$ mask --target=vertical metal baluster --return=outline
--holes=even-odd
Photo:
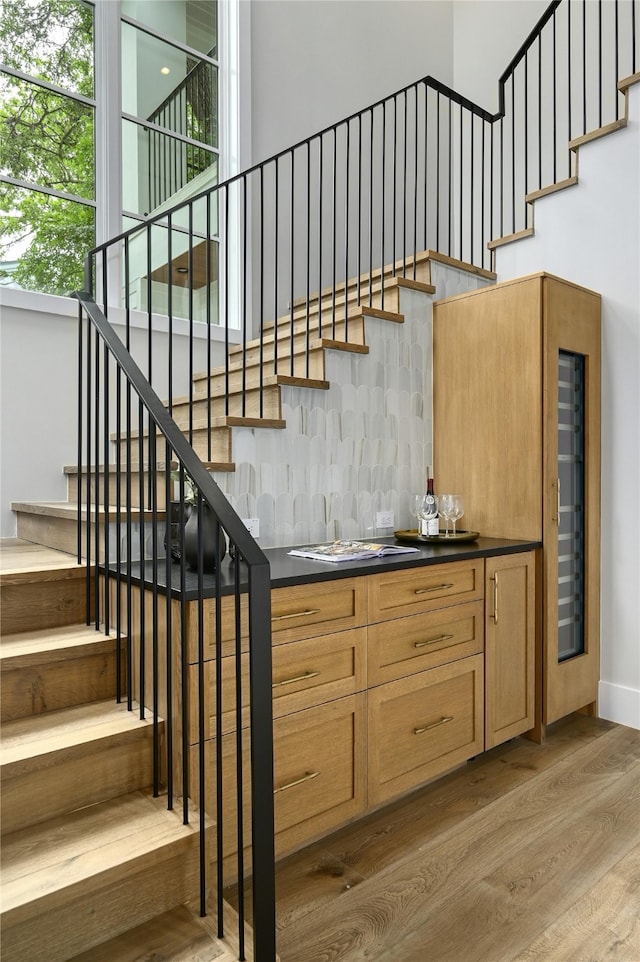
[[[500,237],[504,237],[504,116],[501,116],[499,123],[500,149],[499,158],[500,162],[499,169],[499,183],[500,193],[499,198],[500,220]]]
[[[598,127],[603,127],[603,62],[602,39],[602,0],[598,0]]]
[[[212,325],[211,308],[211,286],[213,282],[212,273],[212,253],[213,249],[211,237],[212,230],[211,223],[211,191],[206,193],[205,204],[205,230],[206,234],[205,245],[205,289],[206,293],[205,316],[207,336],[206,364],[207,378],[206,408],[207,412],[207,461],[212,462],[212,415],[211,392],[212,370],[212,352],[211,329]]]
[[[110,480],[109,455],[110,382],[109,371],[109,354],[108,347],[104,344],[103,351],[104,386],[103,393],[103,426],[102,430],[103,450],[103,499],[105,556],[104,573],[104,634],[109,635],[110,625],[110,564],[111,560],[109,547],[110,535],[110,521],[109,517],[110,509],[109,484]],[[99,520],[96,516],[96,526]]]
[[[392,223],[391,246],[391,272],[393,277],[396,277],[397,242],[397,162],[398,140],[398,95],[393,97],[393,138],[392,142],[393,148],[392,187]],[[381,279],[384,287],[384,262],[382,263],[383,271]]]
[[[424,119],[425,125],[424,148],[424,243],[423,248],[426,252],[430,247],[428,239],[428,217],[429,207],[428,203],[429,191],[428,187],[429,159],[428,161],[429,154],[428,150],[429,146],[429,127],[428,98],[429,88],[425,81],[424,87],[425,95]]]
[[[538,38],[538,176],[538,188],[542,189],[542,137],[543,133],[542,128],[542,35],[540,34]]]
[[[441,149],[440,140],[440,92],[438,89],[436,100],[436,249],[440,252],[440,158],[440,153]]]
[[[240,596],[239,557],[235,565],[234,580],[235,650],[235,666],[236,688],[235,695],[236,737],[237,808],[238,812],[237,823],[238,879],[238,914],[239,958],[244,958],[244,921],[245,917],[244,884],[245,871],[244,866],[244,821],[242,816],[244,809],[244,795],[245,791],[243,765],[243,735],[244,727],[242,715],[243,703],[242,680],[243,676],[242,663],[242,630]]]
[[[552,60],[553,64],[552,71],[553,99],[553,184],[557,183],[557,91],[557,54],[556,31],[556,17],[554,12],[552,19]]]
[[[197,657],[197,719],[198,741],[198,803],[200,823],[199,839],[200,917],[206,916],[206,878],[207,874],[206,845],[206,810],[207,806],[206,787],[206,757],[207,741],[205,735],[204,619],[204,515],[206,503],[198,491],[197,505],[198,517],[198,535],[197,602],[198,620]],[[214,538],[214,547],[215,557],[219,559],[219,527],[217,523]],[[219,565],[216,564],[216,585],[219,585]],[[216,635],[217,648],[221,648],[221,635]],[[216,732],[220,741],[221,727],[216,727]]]
[[[230,298],[229,271],[230,248],[229,235],[230,186],[225,186],[224,191],[224,289],[225,307],[224,330],[224,353],[225,361],[224,382],[225,415],[228,416],[230,412],[229,393],[230,384],[229,357]],[[212,394],[211,381],[208,385],[208,394]]]
[[[362,267],[361,256],[362,234],[362,114],[358,114],[358,161],[357,194],[358,198],[357,205],[357,269],[356,273],[357,277],[357,285],[356,296],[359,309],[361,298],[361,275]]]
[[[310,317],[310,262],[311,258],[310,254],[311,234],[311,158],[310,154],[311,148],[311,142],[309,139],[306,144],[306,158],[307,162],[306,167],[307,181],[306,204],[306,274],[305,278],[306,284],[305,294],[306,310],[307,350],[307,356],[309,347]]]
[[[289,263],[290,277],[289,291],[290,349],[290,363],[289,365],[291,377],[294,373],[294,355],[293,350],[295,325],[294,318],[294,297],[295,293],[294,280],[295,227],[295,150],[290,150],[291,160],[290,205],[290,239],[289,243],[290,265]],[[308,353],[307,355],[307,377],[308,375]]]
[[[322,265],[323,223],[323,169],[324,147],[324,139],[320,135],[319,142],[319,169],[318,176],[319,180],[318,201],[318,336],[322,337]]]
[[[150,452],[148,468],[151,481],[151,496],[150,509],[151,517],[152,591],[152,623],[151,628],[152,640],[151,663],[153,754],[153,797],[159,797],[160,769],[159,685],[158,579],[158,526],[159,522],[157,494],[158,465],[156,427],[155,422],[149,417],[150,439]],[[146,573],[143,565],[143,570],[146,583]],[[142,464],[139,469],[142,473]]]
[[[451,100],[448,100],[448,219],[448,237],[447,252],[450,257],[453,253],[452,247],[453,227],[452,181],[453,173],[452,126],[452,105]]]
[[[242,340],[242,408],[243,416],[247,416],[247,329],[248,319],[247,314],[248,310],[247,295],[248,273],[247,269],[248,263],[248,234],[247,211],[248,207],[247,198],[247,178],[244,174],[241,179],[242,187],[242,223],[243,245],[242,258],[243,262],[242,275],[243,279],[241,297],[242,297],[241,318]],[[260,405],[263,399],[260,398]]]
[[[460,182],[459,187],[459,232],[460,236],[459,243],[459,260],[463,261],[463,202],[464,198],[463,187],[463,166],[464,144],[463,119],[463,109],[461,104],[459,107],[459,165],[460,165],[459,178]]]
[[[77,357],[78,373],[76,407],[77,411],[77,425],[76,452],[78,469],[77,488],[77,498],[78,514],[76,532],[76,558],[79,566],[82,562],[82,528],[81,521],[83,502],[84,472],[83,437],[83,384],[84,380],[83,373],[83,333],[84,325],[82,303],[78,301],[78,352]],[[87,607],[87,618],[89,613]],[[91,323],[87,319],[87,324]]]
[[[344,244],[345,249],[344,272],[344,306],[345,328],[345,339],[348,339],[348,311],[349,289],[349,263],[348,259],[349,251],[349,222],[350,188],[349,180],[350,174],[350,122],[347,120],[345,134],[345,221]],[[335,329],[333,336],[335,340]]]
[[[95,629],[98,630],[101,616],[99,600],[99,579],[97,575],[98,567],[101,562],[100,541],[99,483],[100,435],[100,408],[101,388],[100,365],[100,338],[96,331],[94,358],[94,373],[96,402],[94,412],[93,486],[92,503],[86,519],[87,527],[90,531],[93,517],[94,541],[94,555],[96,567],[96,575],[94,579],[94,595]],[[103,264],[107,260],[103,257]],[[106,273],[103,269],[103,278]]]
[[[631,74],[635,74],[637,72],[636,43],[636,3],[632,1],[631,10],[631,27],[632,49],[632,67]]]
[[[489,234],[491,239],[494,239],[494,230],[495,208],[494,198],[495,186],[495,176],[494,153],[495,134],[493,121],[490,130],[490,187],[489,210]]]
[[[586,37],[586,0],[583,0],[582,35],[582,58],[583,76],[582,80],[583,100],[583,122],[582,135],[586,134],[587,128],[587,67],[586,52],[587,48]]]
[[[337,251],[336,247],[337,231],[337,200],[336,196],[337,186],[337,128],[333,127],[333,134],[332,180],[332,253],[331,257],[332,267],[332,287],[331,324],[332,337],[335,337],[336,313],[336,263]]]
[[[475,201],[474,196],[475,160],[474,135],[474,114],[469,112],[470,128],[470,250],[469,263],[474,264],[474,205]]]
[[[480,245],[481,249],[480,264],[484,267],[486,254],[485,233],[485,191],[486,173],[485,169],[486,159],[486,130],[488,121],[483,116],[482,120],[481,133],[481,181],[480,186],[481,194],[480,213],[481,217],[480,234]]]
[[[524,135],[524,192],[525,196],[529,192],[528,169],[528,76],[528,51],[526,51],[524,61],[524,98],[523,113]],[[527,219],[525,214],[525,226],[527,226]],[[525,210],[526,208],[526,199],[525,201]]]
[[[259,410],[259,417],[264,417],[264,324],[265,290],[264,249],[264,165],[261,165],[259,175],[259,217],[260,221],[259,230],[259,353],[260,357],[259,372],[259,393],[260,397]]]
[[[381,177],[381,250],[380,285],[380,308],[384,311],[384,279],[385,257],[385,191],[386,169],[386,114],[387,100],[382,103],[382,159],[381,168],[382,172]]]
[[[413,224],[413,266],[412,279],[416,281],[417,271],[417,230],[418,208],[418,137],[419,133],[418,118],[419,87],[415,84],[414,89],[414,167],[413,171],[414,189]]]
[[[567,74],[568,78],[567,91],[567,121],[568,125],[567,136],[567,141],[570,142],[572,138],[572,52],[571,15],[571,3],[566,6],[567,12]],[[571,176],[572,170],[572,155],[573,153],[569,147],[567,151],[568,171],[568,176]]]
[[[369,292],[368,303],[370,307],[372,306],[373,284],[373,219],[374,215],[373,198],[374,156],[374,112],[372,108],[370,111],[370,145],[369,168],[369,272]]]
[[[189,698],[189,656],[188,648],[189,642],[187,622],[186,581],[186,565],[184,561],[185,539],[184,535],[185,523],[185,472],[183,463],[179,460],[178,479],[180,514],[180,549],[181,553],[180,574],[180,635],[181,721],[182,780],[183,812],[183,823],[188,825],[189,817],[190,779],[189,774],[189,716],[188,712]],[[222,815],[220,811],[217,823],[217,832],[219,838],[222,831]],[[216,676],[217,688],[221,688],[220,677]],[[222,862],[220,849],[218,861]],[[217,742],[222,742],[218,737]],[[217,731],[222,730],[218,726]]]
[[[619,5],[618,0],[614,0],[614,81],[616,84],[620,78],[619,71]],[[615,120],[619,119],[619,97],[616,95],[616,111],[614,119]]]
[[[189,202],[188,207],[188,255],[187,259],[188,269],[188,311],[189,333],[189,441],[193,446],[193,433],[194,383],[194,288],[193,225],[193,203]]]
[[[515,96],[515,70],[511,77],[511,95],[512,99],[511,104],[511,150],[512,154],[511,165],[511,196],[512,218],[512,233],[516,233],[516,163],[515,140],[515,115],[516,111]]]
[[[139,616],[139,666],[139,716],[142,721],[145,717],[146,655],[145,645],[146,635],[146,618],[143,581],[144,577],[145,547],[144,494],[144,474],[142,468],[143,461],[141,457],[138,464],[138,482],[139,554],[139,559],[141,578],[139,591],[140,595]],[[155,433],[155,425],[149,418],[148,429],[148,457],[152,457],[155,440],[151,438]],[[142,403],[138,401],[138,427],[139,437],[143,439],[144,427],[144,411]]]
[[[279,259],[278,245],[279,241],[279,158],[276,158],[275,164],[274,217],[274,231],[275,235],[274,240],[274,351],[273,368],[274,374],[277,370],[278,358],[278,281]]]
[[[165,501],[167,517],[166,524],[165,579],[165,676],[166,702],[167,706],[173,706],[173,675],[174,667],[172,653],[172,599],[171,595],[172,581],[172,559],[171,547],[172,525],[171,504],[173,499],[172,484],[170,466],[173,459],[173,454],[170,444],[165,442]],[[174,762],[173,747],[173,712],[168,710],[165,717],[166,739],[166,751],[167,809],[173,809],[173,766]]]
[[[403,98],[404,102],[404,133],[403,166],[403,195],[402,248],[403,272],[402,276],[406,278],[406,232],[407,210],[407,136],[408,132],[407,127],[407,93],[405,89]]]

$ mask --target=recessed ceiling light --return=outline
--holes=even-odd
[[[183,274],[187,274],[188,272],[188,268],[184,267],[177,267],[176,269],[177,273]]]
[[[171,71],[169,67],[168,66],[164,66],[160,68],[160,70],[161,74],[165,75],[169,75]]]

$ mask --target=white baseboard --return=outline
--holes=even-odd
[[[635,689],[603,681],[599,681],[598,714],[602,718],[640,730],[640,691]]]

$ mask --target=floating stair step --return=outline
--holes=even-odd
[[[8,834],[88,805],[151,786],[153,781],[153,742],[154,728],[152,720],[140,720],[138,711],[128,711],[126,706],[111,699],[23,718],[2,724],[1,759],[2,793],[0,798],[2,835]]]
[[[63,962],[163,913],[196,898],[199,890],[199,838],[197,812],[191,825],[183,825],[181,809],[167,812],[165,798],[153,798],[149,792],[136,792],[115,798],[13,833],[3,838],[2,917],[3,958],[33,962]]]
[[[321,338],[317,323],[309,325],[308,333],[306,323],[299,325],[293,336],[293,351],[306,349],[307,333],[311,341],[339,341],[345,345],[350,345],[344,349],[355,351],[365,346],[365,333],[364,314],[361,312],[349,317],[346,327],[343,318],[334,325],[323,328]],[[263,336],[249,341],[244,345],[235,345],[228,350],[230,358],[244,355],[249,359],[259,361],[261,354],[265,358],[272,358],[275,352],[276,333],[270,325],[270,331],[265,330]],[[285,349],[290,350],[291,335],[290,324],[283,324],[279,326],[277,333],[278,353]]]
[[[11,549],[11,562],[5,562],[6,555],[4,548],[2,554],[2,570],[0,574],[0,633],[3,637],[14,633],[75,624],[86,621],[86,566],[78,564],[70,553],[63,553],[38,544],[36,538],[11,540],[16,546]]]
[[[97,475],[97,491],[99,503],[104,504],[105,465],[94,467],[88,480],[86,466],[82,468],[82,475],[77,465],[70,465],[63,468],[67,480],[68,502],[78,503],[79,480],[82,479],[82,502],[86,504],[88,482],[90,501],[94,502],[96,494],[96,473]],[[142,504],[148,505],[150,501],[149,468],[148,464],[138,465],[131,465],[129,473],[130,503],[132,507],[138,507]],[[157,463],[155,472],[156,482],[155,486],[158,507],[163,506],[165,502],[166,476],[173,468],[163,461]],[[118,477],[116,464],[108,464],[106,470],[108,485],[108,498],[110,506],[115,506],[118,495]],[[120,485],[120,498],[123,505],[127,500],[127,479],[123,464],[121,468]],[[143,488],[142,501],[140,495],[140,481],[143,477]]]
[[[2,722],[44,712],[54,711],[76,705],[115,697],[117,666],[116,640],[114,635],[107,636],[84,624],[33,630],[24,630],[17,634],[3,635],[0,651],[2,710]],[[85,606],[86,584],[83,571],[82,590],[82,606]]]
[[[186,906],[180,906],[100,945],[73,957],[67,962],[152,962],[233,962],[237,962],[238,955],[208,932],[203,925],[203,920],[198,919]],[[247,960],[252,959],[251,955],[247,952]]]
[[[10,507],[17,513],[17,533],[19,538],[31,541],[70,553],[77,549],[77,531],[78,505],[70,502],[13,502]],[[83,532],[81,543],[83,553],[86,545],[86,525],[89,524],[91,529],[91,550],[94,550],[95,540],[94,526],[96,521],[103,532],[108,518],[110,530],[115,534],[117,518],[123,526],[129,521],[134,525],[155,521],[164,521],[166,516],[163,508],[155,513],[147,509],[133,508],[128,512],[123,509],[118,513],[114,507],[110,507],[107,513],[101,506],[97,512],[92,508],[88,513],[84,507],[80,510]],[[102,532],[99,540],[101,545],[99,561],[104,560]]]
[[[216,470],[225,470],[224,465],[228,465],[227,470],[233,470],[232,447],[232,437],[230,427],[218,419],[217,426],[211,428],[211,432],[204,427],[194,431],[191,444],[195,452],[203,461],[217,464]],[[129,436],[129,441],[122,439],[118,440],[117,436],[113,435],[112,440],[120,445],[122,457],[126,457],[128,449],[132,457],[139,460],[140,455],[144,461],[149,455],[149,435],[147,430],[143,434],[141,445],[138,432],[133,430]],[[159,431],[156,435],[156,449],[164,448],[164,437]],[[182,429],[188,441],[188,429]]]
[[[231,360],[228,366],[215,368],[210,374],[202,373],[194,375],[194,383],[207,385],[209,395],[214,396],[241,392],[257,388],[269,378],[281,373],[321,379],[325,378],[325,350],[321,340],[315,339],[309,342],[308,349],[306,343],[300,343],[297,350],[292,353],[288,345],[279,353],[274,365],[274,358],[247,357]]]
[[[337,294],[334,300],[330,293],[321,298],[319,303],[310,304],[308,308],[306,302],[294,303],[293,315],[294,325],[300,325],[301,330],[311,325],[317,332],[319,316],[323,335],[329,324],[329,333],[333,323],[343,322],[346,310],[348,323],[360,313],[373,310],[385,312],[380,317],[400,313],[400,291],[404,289],[421,290],[431,296],[435,290],[431,285],[422,285],[418,282],[400,277],[386,279],[383,293],[379,285],[374,285],[370,298],[368,289],[358,292],[356,288],[350,289],[346,307],[344,293]],[[291,326],[291,313],[278,317],[278,327],[283,328],[287,325]]]

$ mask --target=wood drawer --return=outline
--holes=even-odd
[[[483,655],[474,656],[372,689],[368,696],[368,804],[372,806],[416,787],[450,769],[484,749]]]
[[[451,604],[481,600],[484,596],[484,559],[473,561],[427,566],[384,573],[369,577],[369,624],[379,621],[431,610]]]
[[[274,645],[365,625],[367,612],[366,598],[367,586],[365,578],[355,578],[274,589],[272,593],[272,636]]]
[[[321,704],[366,689],[366,629],[360,628],[352,630],[277,646],[273,650],[272,674],[273,714],[275,718]],[[236,657],[225,657],[222,661],[223,682],[222,703],[222,729],[223,735],[237,728],[236,692]],[[210,661],[205,664],[205,738],[216,737],[215,718],[216,700],[215,663]],[[249,654],[244,652],[241,656],[242,676],[242,728],[249,726]],[[190,704],[195,707],[198,703],[198,680],[197,665],[191,665],[189,674]],[[190,720],[190,742],[195,743],[198,739],[198,722],[193,711]]]
[[[471,602],[408,617],[381,622],[370,626],[368,632],[368,686],[375,686],[474,654],[482,653],[484,644],[484,603],[480,602]]]
[[[274,720],[274,785],[276,854],[281,855],[340,825],[364,811],[366,803],[366,714],[364,694],[357,694]],[[223,735],[224,859],[237,852],[237,827],[235,811],[236,773],[236,734]],[[215,787],[216,739],[206,742],[207,775],[205,808],[215,817]],[[250,842],[251,822],[250,792],[246,791],[243,809],[243,826],[246,845]],[[197,804],[197,745],[190,748],[191,793]],[[250,784],[248,731],[243,735],[243,763],[245,786]]]

